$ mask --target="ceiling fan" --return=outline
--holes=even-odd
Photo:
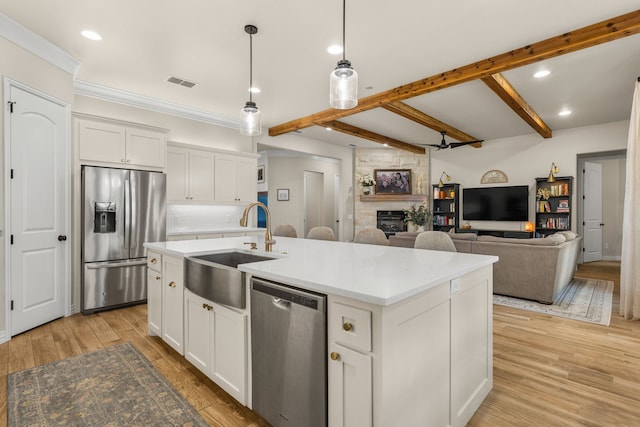
[[[445,139],[446,131],[441,131],[442,139],[440,144],[419,144],[437,148],[438,150],[443,149],[450,148],[454,148],[475,143],[479,143],[485,141],[483,140],[478,140],[453,143],[447,143]]]

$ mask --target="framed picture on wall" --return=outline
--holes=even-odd
[[[376,194],[412,194],[411,181],[411,169],[376,169],[374,172],[374,178],[376,183],[375,188]]]
[[[289,189],[277,189],[277,200],[280,201],[289,201]]]
[[[264,183],[265,181],[265,166],[263,165],[258,165],[257,172],[257,183]]]

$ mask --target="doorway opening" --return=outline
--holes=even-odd
[[[623,206],[624,202],[626,162],[626,150],[615,150],[604,152],[578,154],[577,159],[577,183],[578,233],[584,237],[583,248],[579,258],[579,263],[603,260],[621,260]]]

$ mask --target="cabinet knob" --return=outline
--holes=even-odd
[[[202,304],[203,309],[208,309],[206,310],[210,311],[214,308],[210,305],[205,303]]]
[[[150,261],[151,264],[155,264],[157,263],[157,259],[156,258],[152,258]]]
[[[121,161],[122,163],[126,163],[125,159],[121,159]]]
[[[331,352],[330,355],[331,360],[335,361],[339,360],[340,356],[339,353],[335,352]]]
[[[128,159],[127,158],[126,163],[131,163],[131,161],[132,160]]]
[[[160,280],[161,278],[161,276],[156,276],[156,280]]]
[[[347,322],[346,321],[343,325],[343,330],[347,332],[351,331],[353,329],[353,325],[351,323]]]
[[[173,288],[176,287],[176,283],[173,281],[169,283],[168,286]]]

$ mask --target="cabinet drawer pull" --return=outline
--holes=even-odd
[[[343,325],[343,330],[347,332],[351,331],[353,329],[353,325],[351,323],[347,322],[346,321]]]
[[[330,358],[334,361],[336,361],[340,359],[340,354],[336,352],[331,352],[330,354]]]
[[[203,302],[202,307],[204,309],[208,309],[206,310],[210,311],[214,308],[211,305],[204,303]]]
[[[176,287],[176,283],[173,281],[169,283],[168,286],[173,288]]]
[[[157,259],[156,258],[152,258],[150,261],[151,264],[155,264],[157,263]]]

